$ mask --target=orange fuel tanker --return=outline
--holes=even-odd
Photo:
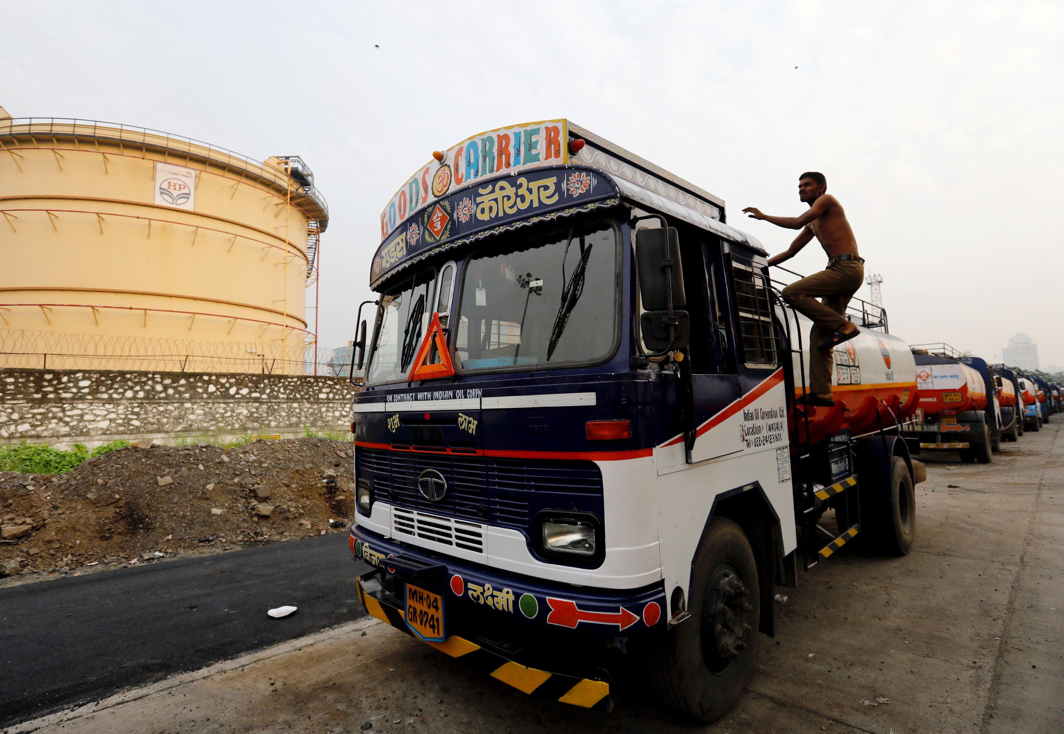
[[[925,415],[957,414],[964,411],[983,410],[987,407],[987,393],[982,376],[974,369],[962,363],[926,355],[917,355],[918,361],[916,380],[919,407]]]
[[[1021,377],[1020,380],[1022,400],[1024,405],[1032,405],[1038,403],[1037,393],[1037,389],[1033,382],[1025,377]]]
[[[1000,385],[996,388],[996,392],[999,402],[1002,407],[1013,407],[1017,405],[1017,395],[1016,390],[1012,382],[1008,380],[1001,380]]]
[[[961,355],[959,351],[947,344],[914,346],[918,410],[914,429],[905,432],[919,443],[920,449],[959,451],[964,460],[988,464],[992,459],[992,453],[1000,448],[1005,414],[1011,417],[1012,411],[1002,411],[1001,396],[1009,394],[1003,383],[999,386],[986,362],[981,358]],[[1015,402],[1015,389],[1011,393],[1011,401]]]
[[[855,436],[879,430],[906,420],[912,416],[916,408],[916,370],[913,355],[903,340],[888,333],[862,329],[860,336],[834,348],[833,397],[836,406],[815,408],[797,407],[791,421],[800,438],[800,443],[815,443],[844,432]],[[795,380],[799,381],[799,375],[809,376],[809,346],[804,344],[800,363],[798,353],[793,356]],[[809,323],[800,317],[800,328],[807,332]],[[800,385],[796,385],[796,395],[803,392]]]

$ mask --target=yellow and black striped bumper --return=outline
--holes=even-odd
[[[560,702],[584,708],[609,711],[612,707],[609,682],[550,672],[526,666],[502,656],[462,637],[453,635],[443,642],[422,641],[453,658],[461,658],[463,662],[482,670],[498,680],[529,695],[539,698],[555,699]],[[402,631],[407,632],[403,610],[383,602],[364,589],[360,579],[356,579],[356,585],[361,601],[370,615]]]

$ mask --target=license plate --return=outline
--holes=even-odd
[[[957,392],[944,392],[943,395],[943,402],[948,403],[957,403],[962,401],[963,397],[961,393]]]
[[[956,424],[957,420],[956,416],[941,416],[941,424]]]
[[[441,642],[445,641],[444,630],[444,602],[442,596],[408,583],[406,589],[405,617],[408,627],[424,640],[432,642]]]

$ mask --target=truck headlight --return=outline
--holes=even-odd
[[[356,505],[359,513],[366,516],[371,515],[372,497],[372,488],[370,482],[365,479],[360,479],[356,484]]]
[[[542,538],[544,549],[551,552],[571,554],[582,556],[595,556],[597,549],[597,529],[591,522],[575,519],[550,518],[544,520],[542,524]]]

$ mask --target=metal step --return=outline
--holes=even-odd
[[[814,493],[817,499],[823,501],[827,500],[832,496],[840,494],[850,488],[856,487],[857,483],[857,479],[854,474],[831,485],[822,488]]]
[[[826,559],[859,534],[859,524],[855,524],[818,551],[819,558]]]
[[[822,508],[824,504],[832,497],[857,486],[857,479],[855,475],[852,475],[835,483],[814,491],[814,495],[817,501],[814,505],[805,510],[806,513],[813,512]]]

